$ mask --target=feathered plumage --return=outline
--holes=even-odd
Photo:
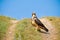
[[[36,28],[37,26],[37,30],[41,30],[38,28],[40,28],[48,32],[48,30],[44,25],[37,17],[35,13],[32,13],[32,26],[33,24]]]

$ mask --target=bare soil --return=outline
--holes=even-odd
[[[6,33],[6,38],[5,36],[4,40],[13,40],[14,38],[14,36],[16,25],[18,21],[16,20],[12,20],[10,21],[12,24],[8,29]]]
[[[45,18],[44,20],[44,18],[39,20],[43,21],[42,22],[46,27],[49,31],[50,32],[45,32],[41,33],[42,37],[43,40],[57,40],[57,29],[53,26],[49,20]]]

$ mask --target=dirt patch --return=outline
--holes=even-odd
[[[57,40],[57,33],[58,31],[57,30],[51,23],[48,19],[44,18],[40,19],[41,21],[46,27],[47,28],[49,29],[49,32],[43,32],[41,33],[42,39],[43,40]],[[5,36],[4,40],[14,40],[14,36],[16,25],[19,21],[15,20],[13,20],[9,21],[13,24],[10,26],[9,27],[6,33],[6,38]]]
[[[5,36],[4,40],[13,40],[14,38],[14,36],[16,25],[18,21],[16,20],[12,20],[10,21],[12,24],[8,29],[6,33],[6,38]]]
[[[44,20],[44,18],[39,20],[43,21],[42,22],[46,27],[47,29],[48,27],[49,32],[47,33],[41,33],[42,37],[43,40],[57,40],[57,29],[52,25],[50,21],[47,21],[49,20],[45,18]]]

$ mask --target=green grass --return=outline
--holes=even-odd
[[[52,24],[53,25],[54,25],[58,32],[57,35],[58,33],[58,40],[60,40],[60,18],[56,17],[47,17],[47,18]]]
[[[17,20],[15,18],[11,18],[6,16],[0,16],[0,19],[4,19],[3,20],[5,19],[5,21],[12,20]]]
[[[11,18],[3,16],[0,16],[0,40],[4,39],[2,38],[5,37],[6,32],[7,28],[12,24],[9,22],[11,19]]]
[[[31,21],[30,19],[23,19],[19,21],[16,26],[15,33],[15,34],[14,38],[15,36],[14,40],[21,40],[19,39],[24,40],[42,40],[41,33],[37,31],[35,31],[35,27],[32,26]],[[11,26],[11,22],[8,21],[12,20],[16,20],[16,19],[4,16],[0,16],[0,40],[4,39],[2,38],[5,37],[6,32],[9,26]],[[58,32],[57,34],[58,36],[58,40],[60,40],[60,18],[56,17],[44,17],[42,18],[46,18],[54,25]]]
[[[35,31],[35,28],[31,25],[31,21],[28,19],[24,19],[20,21],[19,22],[16,28],[15,40],[16,39],[17,40],[21,39],[22,40],[41,40],[41,36],[39,32]]]

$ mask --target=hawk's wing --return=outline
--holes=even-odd
[[[40,26],[39,27],[41,26],[41,28],[48,32],[48,30],[38,18],[36,18],[35,21],[36,24]]]
[[[39,18],[35,19],[36,24],[38,24],[40,26],[45,27],[39,19],[37,19]]]

